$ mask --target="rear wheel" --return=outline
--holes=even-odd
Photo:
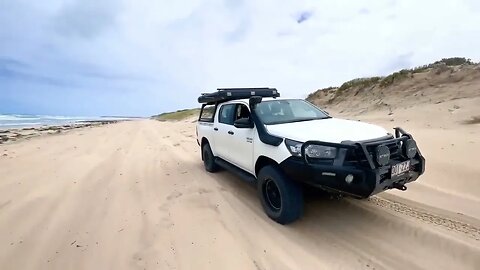
[[[264,209],[267,215],[273,220],[281,224],[288,224],[300,218],[303,213],[303,207],[304,205],[302,189],[297,183],[291,180],[278,168],[274,166],[266,166],[260,170],[258,177],[257,190]]]
[[[205,143],[202,147],[202,157],[206,171],[214,173],[212,172],[214,172],[218,171],[218,165],[215,163],[214,156],[208,143]]]

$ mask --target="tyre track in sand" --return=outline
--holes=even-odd
[[[424,223],[430,224],[463,234],[475,240],[480,241],[480,226],[467,223],[461,221],[446,217],[427,212],[412,206],[409,206],[403,203],[388,199],[382,198],[376,196],[368,199],[367,200],[369,203],[384,209],[388,211],[392,211],[399,214],[411,217]]]
[[[276,269],[480,269],[479,221],[442,209],[431,209],[415,201],[410,201],[387,192],[367,200],[314,198],[307,200],[305,216],[293,224],[282,226],[270,220],[263,211],[254,187],[226,171],[213,174],[205,172],[194,135],[196,126],[190,122],[135,121],[81,131],[58,136],[39,138],[0,148],[16,152],[14,159],[0,159],[0,172],[4,173],[0,180],[0,221],[0,264],[2,269],[237,269],[245,270]],[[38,202],[30,199],[38,197],[44,198]],[[17,185],[19,175],[24,180]]]
[[[228,245],[231,251],[237,250],[251,258],[254,269],[429,269],[451,269],[457,267],[464,269],[478,269],[480,262],[478,243],[472,235],[467,235],[461,231],[451,230],[434,223],[455,225],[459,228],[471,226],[479,228],[475,225],[452,218],[453,214],[442,215],[427,211],[414,201],[402,204],[398,198],[388,199],[373,196],[372,201],[315,199],[306,203],[306,216],[291,226],[281,226],[269,220],[264,214],[254,189],[234,175],[227,172],[212,174],[204,172],[197,152],[198,148],[194,138],[185,133],[193,133],[194,125],[181,123],[177,125],[169,124],[170,143],[175,148],[191,152],[187,155],[174,156],[185,170],[197,176],[194,185],[208,187],[213,191],[201,200],[195,200],[195,207],[203,205],[206,200],[218,205],[215,222],[226,231],[230,239],[235,239],[235,245]],[[175,249],[180,251],[184,249],[176,242]],[[180,255],[176,258],[182,262],[184,256]],[[184,202],[174,208],[183,207]],[[191,132],[184,131],[190,126]],[[173,136],[181,133],[185,136]]]

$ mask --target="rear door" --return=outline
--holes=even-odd
[[[214,133],[215,151],[217,156],[232,163],[234,162],[231,159],[229,154],[232,138],[231,138],[234,133],[233,129],[233,125],[235,113],[236,104],[223,104],[219,109],[216,123],[214,126]]]

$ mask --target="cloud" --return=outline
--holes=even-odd
[[[22,61],[11,58],[6,57],[4,58],[0,57],[0,69],[7,69],[16,67],[17,68],[24,68],[28,67],[28,64]]]
[[[6,58],[0,58],[0,80],[4,81],[9,80],[18,80],[38,84],[42,84],[54,86],[63,86],[72,85],[72,83],[67,81],[52,77],[47,76],[40,74],[35,74],[27,63],[18,60]]]
[[[300,24],[308,20],[313,16],[313,12],[309,11],[304,11],[300,13],[296,18],[296,22]]]
[[[346,80],[363,76],[384,75],[397,69],[420,65],[453,55],[469,57],[476,61],[480,60],[480,36],[478,6],[474,0],[417,1],[411,0],[398,1],[362,0],[349,2],[305,0],[288,0],[279,5],[277,1],[191,0],[163,1],[105,0],[47,0],[39,2],[24,0],[0,1],[0,71],[0,109],[26,106],[53,114],[134,114],[145,115],[182,108],[197,106],[196,99],[199,93],[213,90],[220,87],[269,86],[278,88],[283,96],[304,97],[310,92],[326,86],[339,85]]]
[[[359,10],[359,14],[366,15],[370,13],[370,10],[367,8],[362,8]]]
[[[69,37],[93,38],[101,34],[105,31],[113,27],[120,10],[121,1],[107,0],[98,1],[94,0],[75,0],[75,1],[67,3],[61,8],[53,20],[54,27],[59,34]]]

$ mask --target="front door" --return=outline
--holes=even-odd
[[[253,142],[254,128],[236,128],[234,125],[234,121],[241,118],[250,118],[250,113],[248,107],[243,104],[225,104],[220,107],[218,117],[218,122],[215,126],[214,136],[216,153],[217,156],[242,169],[251,173],[254,173],[253,156]]]
[[[253,154],[253,146],[254,128],[237,128],[233,126],[231,131],[235,134],[231,134],[230,155],[231,162],[237,166],[251,173],[254,173]],[[237,104],[235,111],[234,121],[242,118],[246,118],[250,119],[250,112],[247,106],[243,104]]]

